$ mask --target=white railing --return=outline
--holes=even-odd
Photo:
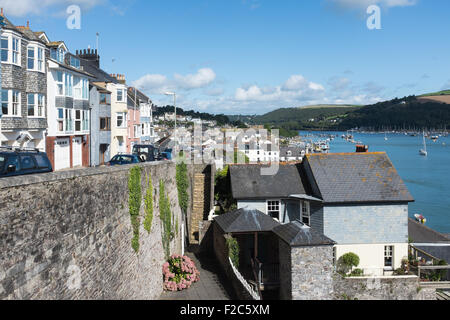
[[[254,291],[250,285],[244,278],[234,265],[229,257],[229,262],[232,268],[234,273],[238,279],[242,284],[254,300],[261,300],[260,296],[259,295],[256,291]]]

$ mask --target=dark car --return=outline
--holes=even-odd
[[[142,162],[149,162],[156,161],[158,156],[158,150],[152,145],[134,145],[133,148],[132,153],[140,158]]]
[[[108,165],[114,166],[115,165],[124,165],[136,163],[140,163],[141,161],[137,155],[131,154],[119,154],[115,156],[108,162]]]
[[[53,171],[51,164],[45,152],[41,152],[37,149],[23,149],[8,147],[0,147],[0,178],[7,177],[51,172]]]

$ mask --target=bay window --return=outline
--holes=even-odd
[[[3,116],[7,116],[20,117],[21,115],[21,106],[20,99],[21,95],[19,91],[13,90],[7,90],[5,89],[1,91],[1,104],[2,112]]]
[[[73,130],[73,121],[72,110],[70,109],[65,109],[65,115],[66,131],[72,132]]]
[[[3,37],[2,35],[1,40],[1,61],[4,62],[8,62],[9,46],[9,41],[8,37]]]
[[[74,96],[75,99],[81,99],[82,97],[82,85],[81,80],[79,77],[75,76],[73,78]]]
[[[28,61],[27,66],[28,70],[34,70],[35,68],[35,48],[33,47],[28,47],[27,54],[28,52],[28,56],[27,61]]]
[[[20,54],[20,42],[19,38],[13,37],[12,38],[12,63],[20,65],[20,58],[19,60]]]
[[[65,91],[65,95],[71,97],[73,96],[73,77],[71,74],[67,73],[65,73],[64,81]]]
[[[37,63],[38,71],[44,72],[44,49],[42,48],[37,48]]]

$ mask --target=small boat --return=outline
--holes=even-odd
[[[427,154],[426,144],[425,137],[425,133],[423,136],[423,142],[424,148],[419,150],[419,154],[423,156],[427,156],[428,152]]]
[[[439,136],[435,135],[436,136],[432,136],[431,139],[432,140],[435,142],[438,140]]]
[[[426,219],[423,215],[419,214],[415,214],[414,216],[416,220],[417,221],[421,223],[421,224],[425,224],[426,223]]]
[[[386,133],[385,134],[385,138],[384,138],[386,142],[388,139]]]

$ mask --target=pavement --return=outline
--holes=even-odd
[[[159,300],[186,300],[190,301],[195,300],[229,300],[233,299],[233,292],[217,261],[212,257],[196,253],[196,249],[189,249],[191,250],[185,254],[194,261],[196,266],[200,272],[200,280],[192,285],[190,288],[181,291],[173,292],[164,291]]]

